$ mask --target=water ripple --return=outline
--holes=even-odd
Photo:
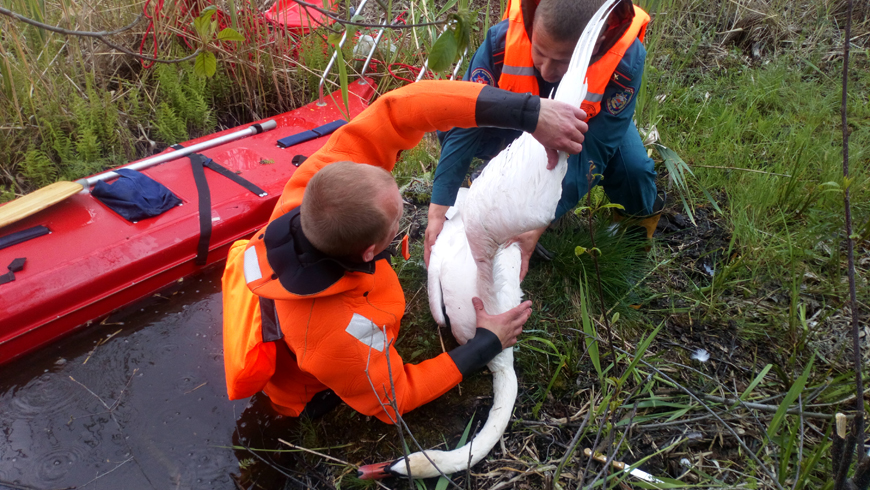
[[[63,479],[74,466],[85,457],[87,453],[86,448],[77,445],[75,446],[57,448],[47,453],[40,455],[36,465],[36,474],[38,483],[53,483]]]
[[[9,401],[11,413],[7,416],[19,418],[32,418],[37,415],[44,416],[56,414],[67,409],[72,402],[79,398],[79,387],[72,383],[57,383],[57,375],[45,374],[34,379],[16,391],[14,397]]]

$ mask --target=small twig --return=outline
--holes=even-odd
[[[371,359],[372,346],[370,344],[366,367],[364,372],[372,390],[378,402],[390,421],[398,427],[404,455],[403,459],[405,463],[409,479],[413,490],[413,481],[410,469],[410,464],[408,460],[409,455],[405,447],[404,438],[401,428],[402,426],[407,430],[410,437],[419,450],[435,469],[451,484],[458,489],[463,490],[445,474],[441,471],[413,435],[408,428],[395,405],[395,400],[391,400],[389,396],[385,392],[385,397],[390,401],[390,405],[396,415],[395,420],[387,408],[387,405],[383,403],[374,385],[369,371],[369,367]],[[386,359],[390,381],[394,392],[394,383],[392,379],[389,356],[389,349],[392,344],[392,340],[389,340],[385,346]],[[386,338],[386,327],[383,331]]]
[[[499,483],[491,488],[491,490],[499,490],[507,487],[525,477],[531,474],[540,474],[541,472],[550,471],[554,470],[556,468],[553,464],[534,468],[522,472],[515,477],[507,481]],[[515,469],[509,468],[514,471],[520,471]]]
[[[623,443],[629,431],[632,422],[637,412],[638,402],[635,402],[631,414],[630,414],[628,423],[619,441],[614,448],[609,448],[607,459],[603,467],[590,484],[591,488],[597,480],[606,472],[610,469],[612,463],[619,448]],[[607,438],[612,441],[612,432]],[[595,459],[590,457],[590,460]],[[605,480],[609,479],[608,476]]]
[[[388,369],[388,377],[392,394],[392,398],[387,396],[385,387],[384,389],[386,397],[394,411],[396,418],[400,419],[402,418],[398,408],[395,390],[395,385],[393,379],[389,354],[390,348],[392,345],[392,339],[389,339],[384,349],[386,358],[386,362]],[[414,490],[413,477],[411,473],[407,450],[405,450],[405,464],[407,471],[407,477],[409,484],[409,489]],[[402,442],[403,448],[406,446],[403,434],[403,424],[394,424],[396,425],[400,441]],[[387,339],[387,335],[386,326],[384,326],[382,331]]]
[[[185,395],[197,390],[198,389],[209,383],[207,381],[202,383],[201,384],[194,388],[183,393],[185,394]]]
[[[392,400],[384,393],[394,411],[396,418],[392,416],[387,408],[387,405],[383,403],[370,375],[369,370],[373,347],[370,342],[366,366],[364,372],[369,383],[373,393],[382,409],[388,418],[397,428],[404,455],[404,459],[407,473],[412,490],[413,490],[413,481],[411,475],[410,466],[407,457],[408,453],[402,432],[402,428],[397,419],[401,419],[399,412],[394,400]],[[388,340],[383,348],[388,355],[389,350],[392,340]],[[389,376],[391,386],[393,383],[391,370]],[[383,329],[384,334],[386,338],[386,328]],[[371,326],[376,327],[373,321]],[[387,363],[389,367],[389,360],[387,357]]]
[[[468,443],[469,448],[468,455],[467,465],[468,471],[467,469],[466,489],[470,490],[471,482],[471,472],[470,470],[472,465],[471,463],[473,454],[472,449],[473,444],[474,436],[478,431],[480,425],[480,421],[478,419],[474,430],[471,434],[471,438]]]
[[[145,14],[140,14],[131,24],[112,31],[81,31],[65,29],[40,22],[23,16],[0,6],[0,15],[5,15],[21,22],[49,31],[71,36],[88,37],[96,39],[108,46],[124,53],[144,60],[170,64],[183,62],[195,58],[202,50],[198,49],[190,55],[182,58],[174,59],[160,59],[137,53],[106,38],[107,37],[127,31],[136,26]]]
[[[576,449],[580,438],[583,433],[586,426],[591,417],[592,408],[590,405],[590,409],[587,412],[586,416],[571,441],[567,450],[560,461],[553,477],[553,482],[557,484],[560,475],[566,463],[571,457]]]
[[[382,29],[382,28],[401,29],[441,25],[446,23],[449,21],[438,21],[425,23],[411,24],[374,24],[349,21],[336,16],[333,12],[311,3],[306,2],[302,0],[292,0],[302,6],[318,11],[338,23],[345,25]]]
[[[801,395],[799,393],[798,399],[800,415],[800,442],[798,454],[798,460],[796,466],[794,480],[792,490],[795,490],[798,482],[800,479],[800,473],[801,465],[803,458],[804,436],[804,425],[803,402]]]
[[[765,412],[775,413],[779,408],[778,406],[747,402],[737,399],[721,397],[711,395],[703,394],[702,397],[710,401],[731,405],[740,403],[739,404],[745,407]],[[787,414],[798,414],[802,417],[830,420],[834,418],[834,415],[814,412],[803,412],[802,405],[797,408],[791,408],[787,410]]]
[[[692,167],[708,168],[713,169],[720,169],[733,170],[744,171],[784,177],[792,177],[791,175],[764,171],[760,170],[744,168],[737,167],[721,166],[713,166],[693,164]]]
[[[590,458],[580,474],[578,476],[578,480],[582,486],[585,480],[586,474],[590,468],[592,459]],[[600,424],[597,432],[596,437],[592,445],[593,450],[597,449],[600,439],[603,428],[605,424]],[[611,405],[607,404],[603,413],[602,418],[606,419]]]
[[[705,415],[688,419],[680,419],[668,422],[649,424],[635,425],[634,429],[643,430],[648,430],[655,429],[677,425],[683,425],[688,424],[693,422],[697,422],[710,419],[712,416],[708,414]],[[739,417],[735,417],[733,418],[727,420],[739,419]]]
[[[87,357],[83,362],[82,365],[85,365],[95,352],[98,347],[104,344],[113,337],[124,330],[120,329],[115,332],[100,340],[89,353]],[[65,75],[68,79],[70,78],[66,75]],[[76,86],[80,91],[82,90]]]
[[[592,172],[594,164],[590,163],[587,173],[587,204],[589,208],[589,216],[588,220],[589,232],[592,248],[589,252],[592,257],[596,275],[596,281],[603,319],[607,334],[608,344],[610,348],[614,370],[617,370],[618,361],[613,343],[613,337],[604,298],[601,281],[601,275],[596,253],[595,233],[593,225],[593,216],[591,199],[592,183],[594,179]]]
[[[103,399],[96,394],[86,386],[80,382],[76,380],[71,376],[69,376],[70,381],[71,380],[82,387],[93,396],[99,400],[101,404],[105,407],[107,411],[111,412],[112,410],[103,400]]]
[[[833,402],[811,404],[806,406],[812,407],[835,406],[839,406],[857,397],[857,393],[854,393],[844,398]],[[863,391],[864,395],[870,393],[870,386]]]
[[[356,468],[360,466],[348,462],[325,454],[306,448],[299,446],[293,444],[278,437],[278,441],[294,449],[300,450],[320,457],[326,459],[342,464]]]
[[[75,488],[82,488],[99,479],[111,473],[127,463],[133,460],[135,458],[131,457],[117,465],[112,469],[106,472],[101,474],[89,481]]]

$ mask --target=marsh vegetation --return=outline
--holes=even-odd
[[[516,353],[520,392],[504,444],[470,472],[450,477],[461,488],[613,488],[639,482],[581,456],[583,448],[595,448],[646,471],[676,487],[759,488],[833,488],[830,451],[833,413],[853,411],[856,397],[846,273],[843,188],[851,192],[857,292],[865,361],[870,351],[870,4],[854,4],[847,103],[851,175],[843,180],[840,107],[846,2],[841,0],[650,0],[637,2],[654,16],[645,42],[649,53],[636,116],[637,127],[659,138],[658,164],[659,186],[669,197],[651,251],[611,228],[604,194],[594,190],[589,209],[556,223],[541,240],[555,258],[535,261],[522,287],[535,308]],[[330,28],[300,36],[260,21],[261,5],[229,2],[221,7],[238,13],[223,20],[249,38],[246,43],[212,45],[218,61],[214,78],[196,76],[193,61],[150,66],[90,39],[49,33],[0,15],[0,202],[59,180],[70,180],[135,159],[186,139],[290,110],[316,98],[318,79],[328,60]],[[264,484],[269,474],[291,489],[300,481],[322,488],[355,486],[353,465],[397,458],[404,448],[390,427],[368,424],[345,406],[315,422],[292,425],[283,439],[346,462],[341,463],[304,451],[241,458],[239,484],[246,488]],[[396,265],[408,300],[403,333],[396,345],[406,360],[422,360],[451,347],[450,333],[438,331],[428,312],[422,246],[429,187],[440,147],[429,137],[405,155],[395,171],[407,201],[404,228],[412,237],[412,259]],[[486,416],[491,388],[487,373],[480,373],[432,405],[409,414],[405,420],[423,447],[454,446],[465,429]],[[70,29],[101,31],[128,24],[144,6],[119,0],[1,0],[0,6]],[[371,71],[381,93],[413,79],[437,33],[435,27],[389,31]],[[186,57],[193,12],[167,3],[148,34],[145,22],[115,39],[127,46],[157,46],[160,58]],[[457,3],[416,0],[391,4],[391,16],[404,11],[408,23],[443,18]],[[472,50],[504,9],[503,2],[477,0],[470,5]],[[577,246],[591,248],[589,222],[598,249],[599,275],[589,254],[576,254]],[[613,348],[605,340],[605,319],[613,331]],[[362,64],[353,60],[346,66],[351,79]],[[403,489],[409,482],[393,479],[386,486]],[[343,59],[354,60],[353,46],[346,45]]]

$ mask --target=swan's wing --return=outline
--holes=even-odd
[[[468,292],[464,289],[464,277],[462,256],[467,252],[468,245],[465,236],[465,229],[459,207],[464,199],[465,192],[460,192],[456,204],[450,208],[447,213],[448,218],[431,250],[428,273],[428,289],[430,310],[436,322],[443,327],[449,325],[453,328],[455,312],[462,295]],[[457,337],[464,345],[463,339],[467,336],[461,335]],[[474,330],[472,326],[472,335]]]

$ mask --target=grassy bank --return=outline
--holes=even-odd
[[[637,126],[660,134],[660,142],[685,161],[687,189],[658,153],[659,187],[670,195],[651,252],[608,230],[610,217],[603,210],[591,216],[600,255],[600,279],[589,255],[575,256],[575,246],[591,247],[588,215],[562,220],[541,239],[557,255],[552,262],[535,261],[523,287],[536,309],[515,355],[521,391],[504,443],[470,473],[453,476],[460,487],[541,488],[590,486],[602,467],[578,455],[585,447],[598,447],[661,478],[679,479],[674,487],[831,488],[830,415],[854,409],[855,391],[848,326],[840,108],[845,1],[784,2],[662,0],[640,3],[654,15],[647,39],[649,55],[637,113]],[[217,76],[208,80],[195,77],[191,61],[148,69],[91,41],[41,33],[0,16],[0,156],[4,194],[8,199],[60,178],[69,179],[142,156],[165,145],[296,107],[315,98],[317,76],[326,64],[323,30],[300,40],[302,63],[293,64],[289,37],[261,27],[250,27],[270,42],[221,47]],[[417,149],[407,152],[395,171],[408,203],[405,224],[412,237],[412,260],[397,266],[409,303],[398,348],[406,360],[422,360],[452,346],[449,332],[438,332],[428,312],[421,245],[431,178],[439,153],[437,141],[428,137]],[[852,206],[860,315],[866,325],[870,300],[870,6],[855,4],[848,102]],[[372,426],[345,407],[315,423],[294,428],[291,441],[355,464],[395,458],[402,452],[400,440],[383,426]],[[455,445],[466,426],[486,417],[492,387],[485,372],[465,381],[439,402],[410,413],[405,420],[422,446]],[[82,4],[62,3],[53,22],[83,29],[127,24],[141,5],[88,10]],[[351,468],[310,454],[292,453],[288,466],[325,488],[354,486]],[[416,64],[434,36],[422,29],[393,35],[396,54],[381,59]],[[161,54],[169,57],[189,54],[171,24],[160,30]],[[477,4],[479,24],[473,35],[476,45],[502,6],[492,2]],[[433,2],[400,6],[412,16],[436,18]],[[259,462],[244,462],[252,481],[273,470]],[[381,91],[400,84],[377,65]],[[616,487],[621,475],[599,476],[597,486]],[[126,45],[138,45],[144,28],[125,35]],[[35,6],[7,0],[6,5],[23,13]],[[605,342],[607,325],[612,329],[614,349]],[[602,205],[606,198],[596,190],[593,201]],[[597,291],[602,281],[603,309]]]
[[[619,362],[615,368],[605,343],[589,343],[589,333],[606,338],[593,265],[588,255],[574,256],[574,246],[591,247],[586,219],[573,218],[554,227],[541,241],[558,255],[552,262],[536,262],[523,286],[537,308],[516,355],[522,388],[505,448],[488,465],[458,479],[484,487],[579,487],[582,480],[589,486],[600,467],[576,456],[576,452],[596,444],[660,477],[680,478],[678,486],[770,488],[832,488],[829,417],[837,410],[853,410],[855,388],[848,320],[840,112],[844,4],[815,2],[803,4],[661,2],[645,5],[656,14],[647,41],[649,56],[637,117],[639,127],[658,130],[661,143],[674,150],[690,167],[689,192],[682,192],[675,175],[660,161],[659,187],[670,195],[651,254],[632,253],[621,238],[604,233],[610,217],[600,212],[592,225],[599,245],[606,314],[613,331]],[[865,322],[870,294],[870,188],[868,184],[870,92],[867,7],[855,13],[848,102],[852,209],[857,238],[858,296]],[[436,143],[406,169],[430,168]]]

